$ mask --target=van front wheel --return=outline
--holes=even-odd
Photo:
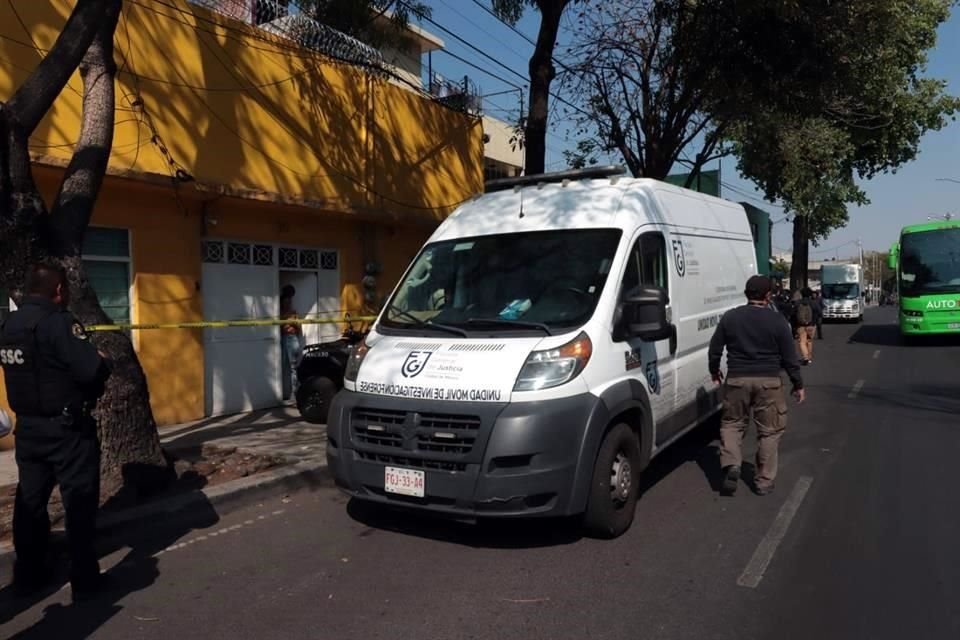
[[[640,450],[637,436],[627,424],[618,424],[607,432],[601,445],[595,464],[584,525],[590,535],[603,538],[615,538],[627,531],[632,523],[639,494]]]

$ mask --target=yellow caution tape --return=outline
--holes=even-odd
[[[348,324],[354,322],[367,322],[375,320],[377,316],[365,316],[363,317],[352,317],[344,319],[311,319],[307,318],[297,319],[269,319],[218,321],[208,321],[169,323],[124,324],[94,325],[84,328],[89,332],[140,330],[167,329],[194,329],[217,328],[278,326],[290,324],[309,325],[326,324]]]

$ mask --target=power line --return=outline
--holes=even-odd
[[[443,31],[469,48],[513,74],[526,82],[528,78],[503,63],[457,34],[428,17],[424,19]],[[575,105],[564,98],[553,92],[547,92],[550,97],[585,116],[592,117],[590,113]],[[494,77],[490,72],[468,62],[462,58],[454,55],[445,49],[442,49],[443,52],[474,68]],[[516,87],[502,78],[496,77],[501,81]],[[553,60],[568,70],[570,70],[555,59]]]
[[[474,3],[518,35],[536,48],[536,42],[517,28],[498,15],[490,8],[478,0],[472,0]],[[556,56],[551,55],[551,60],[560,67],[567,72],[573,72],[573,70],[555,57]]]
[[[446,33],[453,38],[498,66],[515,75],[523,81],[527,81],[527,77],[513,69],[491,55],[482,50],[454,32],[428,17],[424,17],[423,19]]]
[[[472,0],[474,4],[475,4],[481,8],[486,12],[495,18],[514,32],[525,40],[531,45],[536,46],[536,42],[513,25],[512,25],[498,15],[489,7],[478,0]]]
[[[820,249],[809,252],[815,254],[831,253],[836,251],[842,248],[852,245],[857,244],[858,240],[852,240],[845,243],[826,249]]]
[[[480,66],[470,62],[462,57],[455,54],[445,49],[440,49],[438,52],[449,56],[462,63],[470,67],[518,90],[522,90],[522,87]]]
[[[495,41],[504,46],[509,51],[522,58],[527,57],[527,54],[520,53],[482,27],[474,23],[474,25],[477,29],[485,34]],[[439,0],[443,5],[447,7],[452,11],[466,20],[471,21],[462,12],[452,6],[444,0]]]

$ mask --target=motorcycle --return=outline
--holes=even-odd
[[[345,367],[353,347],[361,342],[367,334],[367,329],[356,330],[348,319],[348,326],[339,339],[306,346],[296,371],[299,384],[296,394],[297,409],[305,421],[315,424],[327,424],[332,399],[343,387]]]

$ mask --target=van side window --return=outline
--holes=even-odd
[[[635,244],[630,254],[621,289],[621,294],[628,292],[641,285],[658,287],[668,291],[667,261],[666,246],[663,235],[659,231],[642,234]]]

